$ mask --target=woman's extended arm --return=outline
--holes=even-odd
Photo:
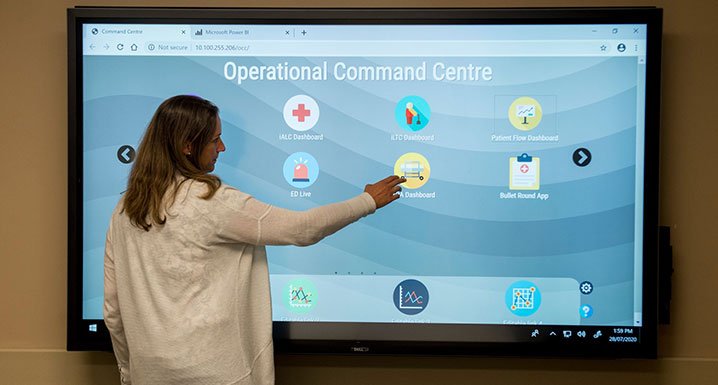
[[[406,180],[395,176],[391,176],[374,184],[370,184],[365,187],[365,192],[354,198],[344,201],[318,207],[304,211],[293,211],[269,205],[236,190],[230,189],[222,193],[235,196],[219,197],[233,211],[224,216],[220,228],[220,236],[226,240],[261,245],[310,245],[367,215],[371,214],[377,209],[385,206],[398,198],[399,184]]]

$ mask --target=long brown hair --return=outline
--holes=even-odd
[[[202,150],[213,138],[219,118],[219,109],[211,102],[196,96],[178,95],[165,100],[157,109],[145,132],[138,149],[136,158],[129,176],[128,185],[124,198],[123,210],[129,217],[131,224],[148,231],[153,224],[162,225],[166,222],[166,211],[174,202],[179,188],[184,181],[191,179],[205,183],[209,191],[201,198],[210,199],[221,185],[221,181],[218,177],[203,171],[198,159]],[[189,155],[185,153],[189,143]]]

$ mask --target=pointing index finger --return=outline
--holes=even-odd
[[[390,175],[382,180],[381,182],[385,183],[389,183],[390,182],[394,179],[399,177],[395,175]]]

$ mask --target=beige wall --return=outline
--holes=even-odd
[[[718,0],[649,1],[633,0],[631,5],[657,5],[665,8],[664,31],[661,191],[661,223],[672,227],[676,272],[674,276],[673,324],[660,329],[659,361],[533,360],[488,358],[394,357],[277,357],[277,375],[279,384],[498,384],[536,383],[541,384],[714,384],[718,382],[718,329],[716,325],[718,281],[718,232],[709,222],[718,215],[718,172],[714,158],[718,140],[715,95],[718,85],[715,43],[718,39]],[[0,151],[3,178],[0,197],[0,384],[117,384],[113,357],[106,353],[65,353],[66,283],[67,118],[66,30],[65,9],[76,5],[293,6],[299,3],[288,1],[134,1],[0,0],[0,128],[2,136]],[[302,3],[315,6],[542,6],[623,5],[619,1],[497,1],[382,1],[308,0]]]

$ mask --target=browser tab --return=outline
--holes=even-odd
[[[244,26],[202,26],[198,27],[193,27],[192,38],[197,39],[209,40],[210,39],[246,39],[250,34],[251,30]]]

